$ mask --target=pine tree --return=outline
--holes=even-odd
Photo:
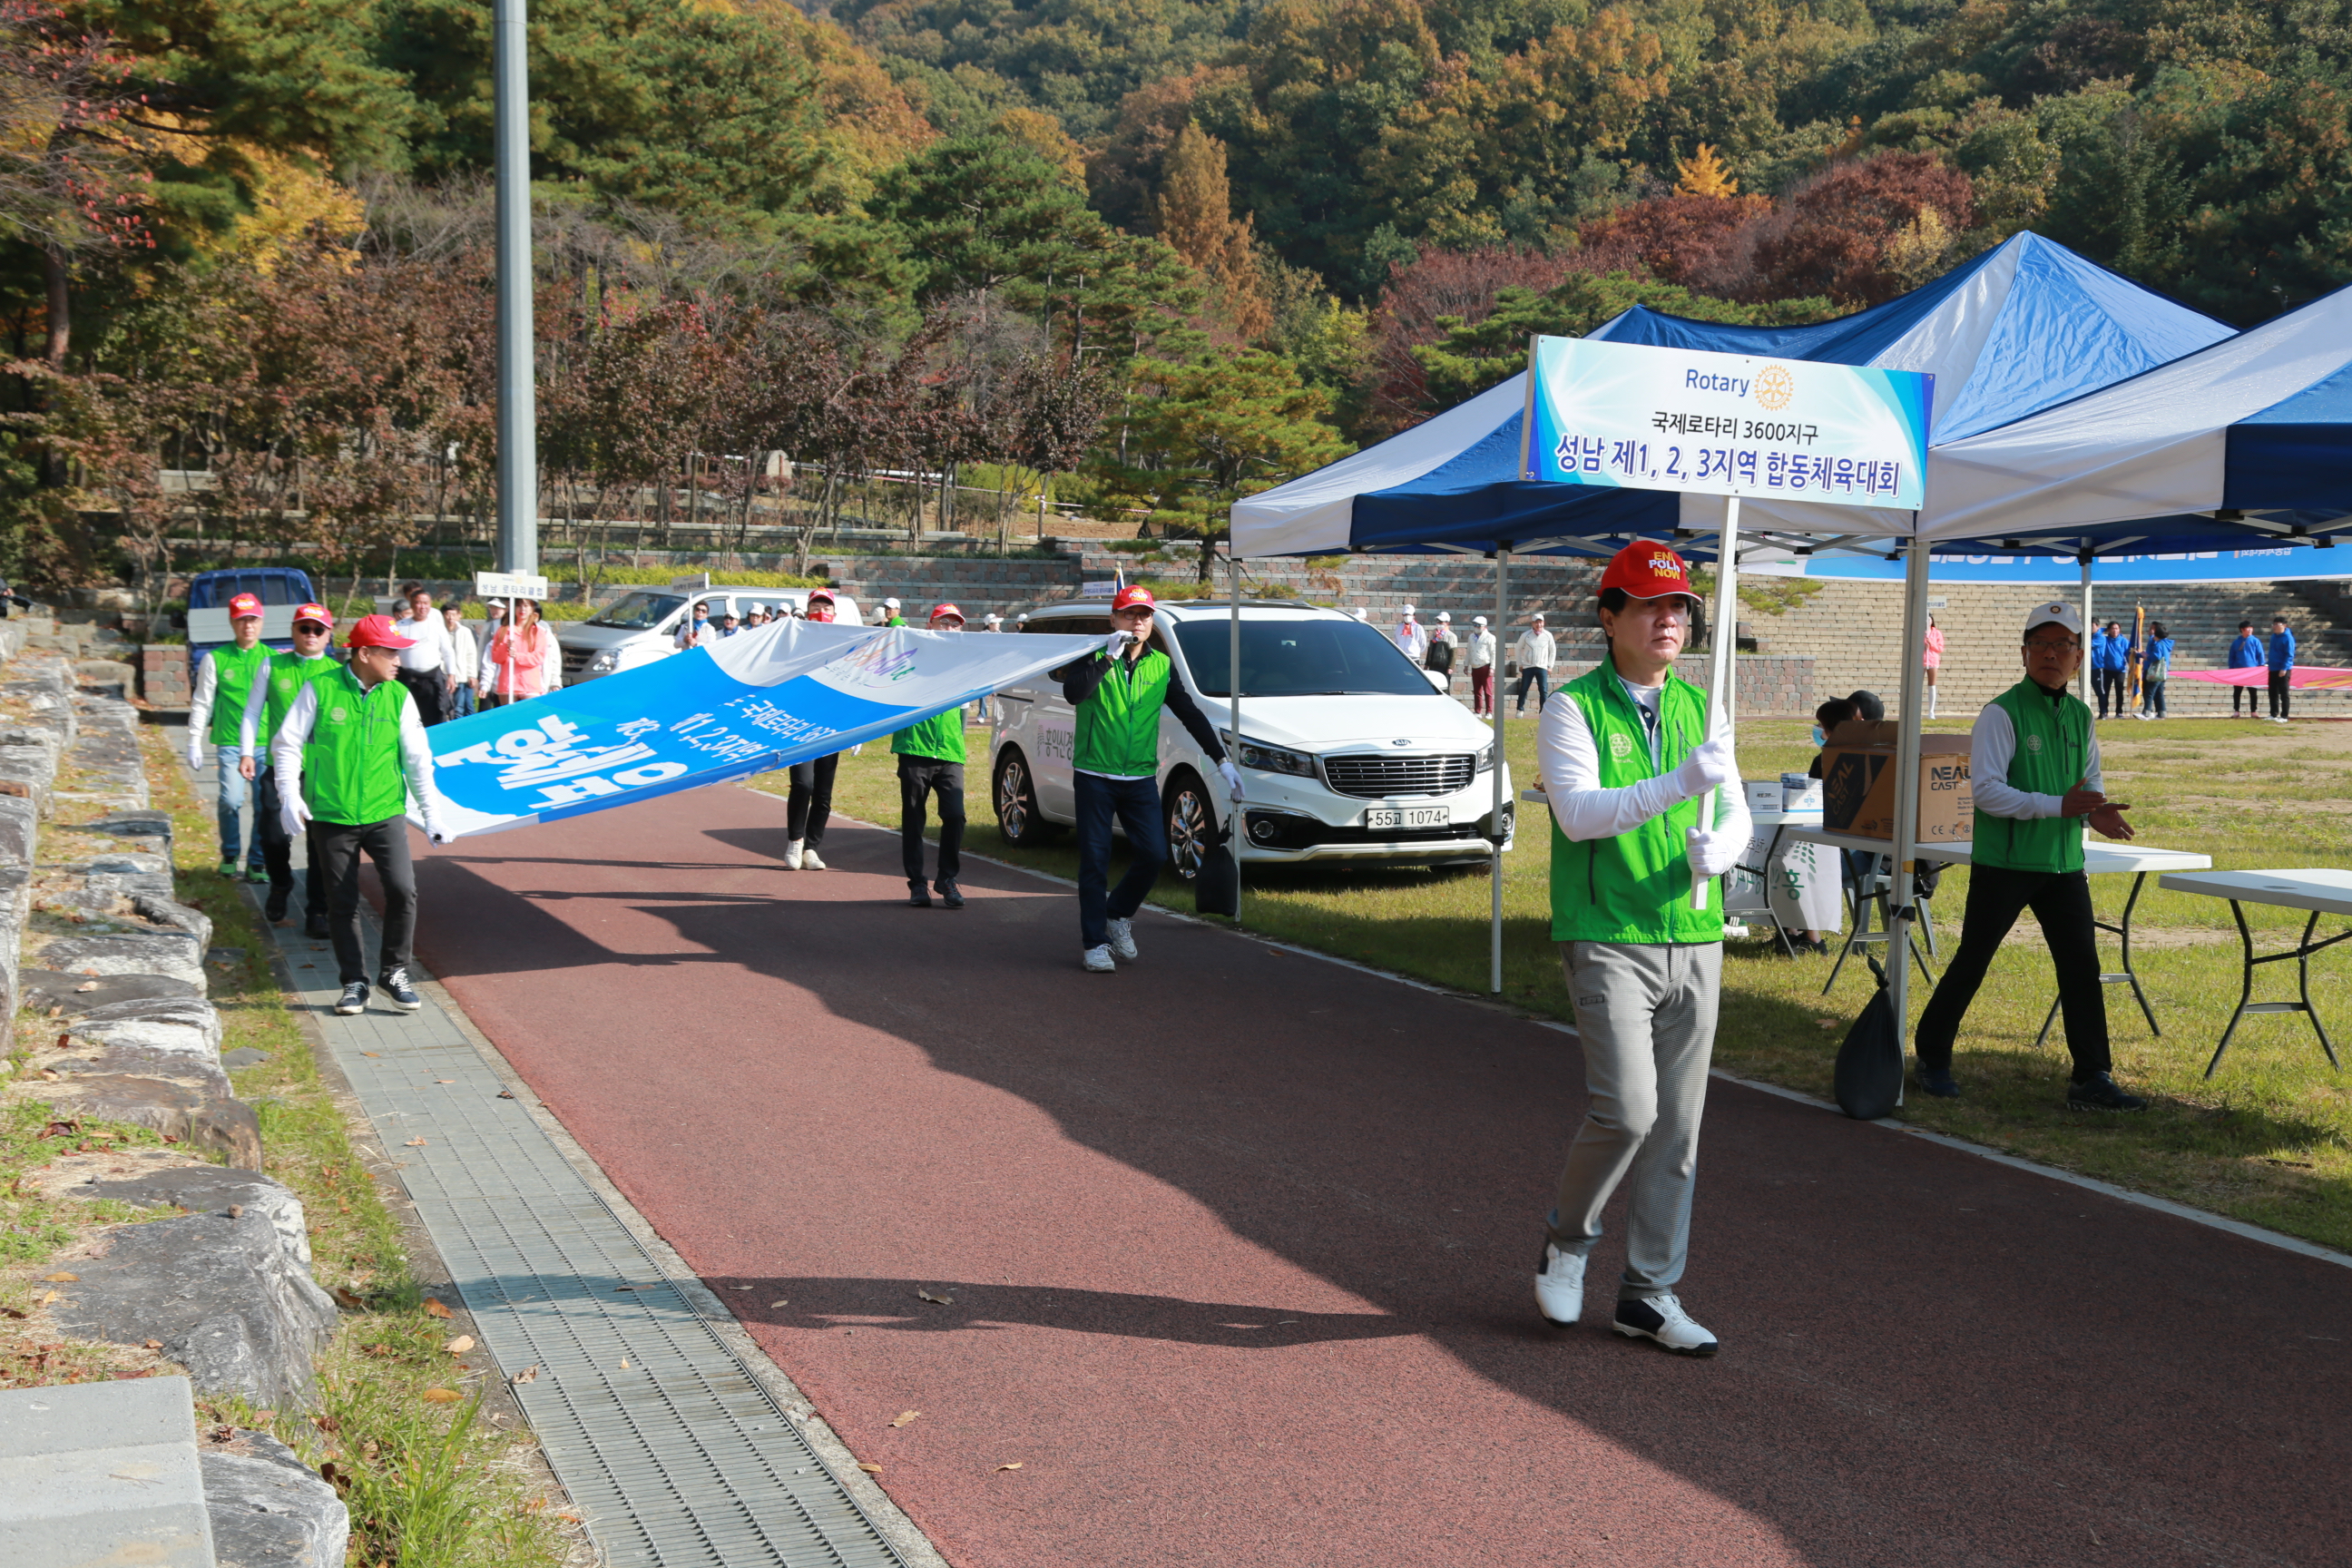
[[[1214,286],[1219,312],[1238,337],[1248,342],[1261,337],[1270,329],[1273,320],[1255,253],[1252,216],[1233,216],[1225,146],[1195,125],[1187,123],[1171,147],[1163,163],[1163,180],[1152,206],[1160,237],[1206,275]]]

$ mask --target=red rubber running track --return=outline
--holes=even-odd
[[[1689,1362],[1606,1332],[1604,1285],[1573,1332],[1544,1329],[1531,1307],[1539,1218],[1582,1104],[1575,1043],[1561,1032],[1211,928],[1146,915],[1141,962],[1111,978],[1080,971],[1073,894],[1009,869],[970,866],[964,911],[906,909],[895,835],[836,825],[824,875],[782,869],[781,801],[727,787],[452,847],[420,860],[426,962],[625,1194],[726,1300],[958,1568],[1167,1565],[2338,1563],[2352,1560],[2352,1271],[1734,1085],[1713,1086],[1685,1300],[1728,1348],[1714,1362]],[[1595,1284],[1622,1265],[1604,1242]]]

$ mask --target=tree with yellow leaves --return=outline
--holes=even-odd
[[[1737,195],[1738,183],[1718,159],[1715,147],[1701,142],[1691,160],[1676,159],[1675,163],[1678,176],[1675,195],[1710,197],[1728,197]]]
[[[1272,321],[1255,253],[1252,217],[1233,216],[1224,143],[1189,122],[1180,132],[1163,160],[1163,179],[1152,206],[1160,237],[1210,278],[1220,312],[1242,341],[1255,341],[1270,328]]]

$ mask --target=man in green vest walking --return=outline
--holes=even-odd
[[[415,1011],[423,1002],[408,979],[416,902],[405,819],[408,798],[415,795],[432,842],[446,842],[430,751],[414,698],[398,678],[400,651],[415,644],[379,614],[358,621],[349,637],[352,663],[303,684],[272,745],[271,761],[279,781],[281,818],[289,838],[308,828],[314,896],[322,893],[343,989],[333,1011],[345,1016],[364,1012],[371,986],[360,937],[360,856],[373,859],[385,895],[377,982],[401,1010]]]
[[[1682,558],[1664,545],[1637,541],[1613,559],[1602,576],[1599,616],[1611,657],[1554,695],[1538,720],[1538,752],[1553,824],[1550,871],[1551,934],[1559,946],[1585,1065],[1591,1105],[1560,1178],[1537,1279],[1538,1310],[1559,1327],[1580,1321],[1587,1260],[1602,1235],[1601,1212],[1620,1183],[1630,1183],[1626,1260],[1612,1320],[1613,1331],[1695,1357],[1717,1354],[1717,1339],[1690,1318],[1675,1293],[1686,1264],[1698,1135],[1717,1015],[1724,935],[1720,879],[1748,843],[1750,826],[1727,727],[1709,734],[1706,696],[1673,672],[1699,605]]]
[[[2105,799],[2100,748],[2089,709],[2068,689],[2083,660],[2083,623],[2074,605],[2053,600],[2030,612],[2021,650],[2026,677],[1982,710],[1972,729],[1971,781],[1975,823],[1961,943],[1924,1011],[1916,1036],[1918,1085],[1930,1095],[1954,1099],[1961,1091],[1951,1071],[1957,1031],[2003,941],[2023,910],[2032,910],[2054,963],[2073,1070],[2066,1105],[2077,1110],[2138,1110],[2147,1103],[2114,1084],[2094,910],[2084,869],[2084,824],[2114,839],[2133,837],[2121,806]]]
[[[290,652],[275,654],[266,662],[247,700],[239,727],[240,767],[257,792],[257,836],[260,840],[271,889],[266,904],[267,918],[274,924],[286,921],[294,883],[290,854],[291,840],[285,828],[275,769],[268,765],[268,751],[300,691],[310,681],[340,668],[329,653],[333,620],[322,604],[309,603],[296,606]],[[305,899],[306,934],[316,940],[328,939],[324,905],[314,879]],[[315,867],[315,858],[306,854],[306,863]]]
[[[222,848],[219,874],[233,879],[239,876],[241,815],[250,796],[250,773],[241,769],[237,742],[241,718],[257,674],[273,651],[261,643],[263,605],[254,594],[235,595],[228,606],[234,643],[209,650],[198,669],[189,719],[188,753],[191,769],[201,768],[203,743],[209,739],[215,749],[217,779],[216,820]],[[259,882],[265,875],[265,854],[258,811],[245,879]]]
[[[1129,584],[1113,597],[1111,630],[1102,650],[1050,672],[1076,710],[1073,781],[1079,856],[1078,883],[1084,968],[1092,973],[1114,973],[1117,961],[1138,958],[1131,921],[1169,857],[1158,779],[1160,721],[1162,710],[1174,715],[1224,777],[1234,802],[1243,799],[1243,784],[1217,734],[1185,689],[1172,680],[1173,666],[1165,653],[1150,647],[1156,601],[1147,588]],[[1114,817],[1127,834],[1130,868],[1115,889],[1108,886]]]
[[[937,794],[941,827],[935,889],[947,910],[961,910],[966,903],[958,885],[961,845],[966,825],[964,778],[966,753],[962,709],[959,706],[893,733],[891,750],[897,756],[902,810],[902,855],[912,908],[930,907],[932,887],[924,877],[926,814],[929,796]],[[940,603],[930,614],[929,630],[961,631],[965,620],[957,605]]]

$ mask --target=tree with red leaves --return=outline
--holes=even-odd
[[[1568,260],[1530,250],[1497,247],[1474,250],[1425,249],[1411,263],[1393,266],[1371,321],[1371,394],[1362,433],[1369,440],[1406,427],[1427,416],[1429,394],[1423,365],[1413,351],[1440,340],[1453,328],[1483,321],[1504,288],[1519,288],[1538,294],[1558,284],[1571,267]]]
[[[1580,247],[1588,266],[1595,271],[1645,272],[1669,283],[1717,292],[1726,278],[1744,266],[1742,233],[1772,211],[1765,198],[1679,194],[1632,203],[1579,230]]]
[[[1974,224],[1974,190],[1969,176],[1931,153],[1886,152],[1864,161],[1840,163],[1787,195],[1772,216],[1759,225],[1752,251],[1754,279],[1742,292],[1750,299],[1776,299],[1821,294],[1854,308],[1883,302],[1940,270],[1949,239]]]

